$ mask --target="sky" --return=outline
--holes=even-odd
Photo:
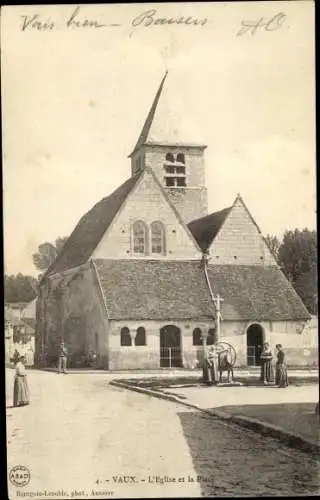
[[[69,235],[83,214],[103,197],[109,194],[130,176],[130,161],[128,157],[136,142],[164,72],[168,69],[167,92],[171,98],[173,115],[175,99],[185,105],[186,120],[192,120],[207,147],[205,155],[209,213],[230,206],[239,192],[263,232],[282,236],[285,229],[316,227],[314,15],[313,2],[288,2],[139,4],[121,5],[81,5],[72,23],[66,24],[77,6],[12,6],[3,9],[1,19],[4,211],[4,252],[6,273],[38,274],[32,263],[32,256],[40,243]],[[197,20],[202,24],[154,24],[157,18],[182,19]],[[260,20],[262,26],[238,36],[242,24]],[[41,29],[30,21],[34,15],[34,22],[55,23],[52,29]],[[98,28],[83,26],[85,19],[106,25]]]

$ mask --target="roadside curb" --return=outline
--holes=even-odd
[[[273,424],[250,417],[238,415],[232,415],[231,420],[235,423],[242,426],[265,435],[271,436],[280,440],[290,447],[305,451],[315,456],[315,458],[320,459],[320,447],[319,445],[308,440],[299,434],[286,431],[284,429]],[[218,417],[221,412],[215,411],[214,412]]]
[[[109,382],[110,385],[130,390],[136,392],[148,395],[156,398],[165,400],[181,404],[187,407],[193,408],[201,411],[201,408],[197,405],[192,404],[185,401],[181,399],[176,396],[149,389],[127,384],[123,382],[115,380]]]
[[[320,445],[312,442],[300,435],[286,431],[282,428],[266,422],[250,417],[238,415],[232,415],[219,410],[212,410],[204,409],[195,404],[186,401],[174,395],[168,394],[158,391],[127,384],[121,381],[113,380],[108,384],[118,387],[172,402],[194,409],[211,416],[222,420],[231,422],[261,434],[274,437],[283,442],[290,447],[295,449],[302,450],[313,455],[316,459],[320,460]]]

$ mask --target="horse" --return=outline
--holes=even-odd
[[[224,371],[228,371],[228,383],[232,383],[234,376],[233,367],[231,359],[231,355],[230,350],[226,350],[219,353],[218,362],[219,379],[219,383],[222,383],[222,375]]]

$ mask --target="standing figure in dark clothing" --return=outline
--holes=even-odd
[[[264,343],[263,349],[260,357],[261,363],[261,374],[260,379],[263,383],[267,384],[268,383],[274,383],[274,369],[272,351],[271,353],[270,347],[268,343]]]
[[[288,386],[288,381],[287,366],[285,356],[282,345],[277,343],[276,347],[277,351],[276,373],[276,380],[275,382],[278,387],[283,388]]]
[[[63,341],[60,344],[58,362],[58,373],[67,373],[67,356],[68,352],[66,347]]]

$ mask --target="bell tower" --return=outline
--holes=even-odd
[[[161,82],[135,147],[130,155],[131,161],[131,171],[133,176],[145,167],[150,167],[156,175],[171,201],[179,212],[185,223],[189,223],[192,220],[207,215],[208,211],[207,202],[207,191],[205,181],[205,174],[204,153],[206,146],[197,137],[198,131],[190,126],[189,116],[185,116],[187,107],[182,104],[178,105],[178,95],[172,95],[165,85],[168,73],[166,72]],[[169,97],[172,101],[171,105]]]

